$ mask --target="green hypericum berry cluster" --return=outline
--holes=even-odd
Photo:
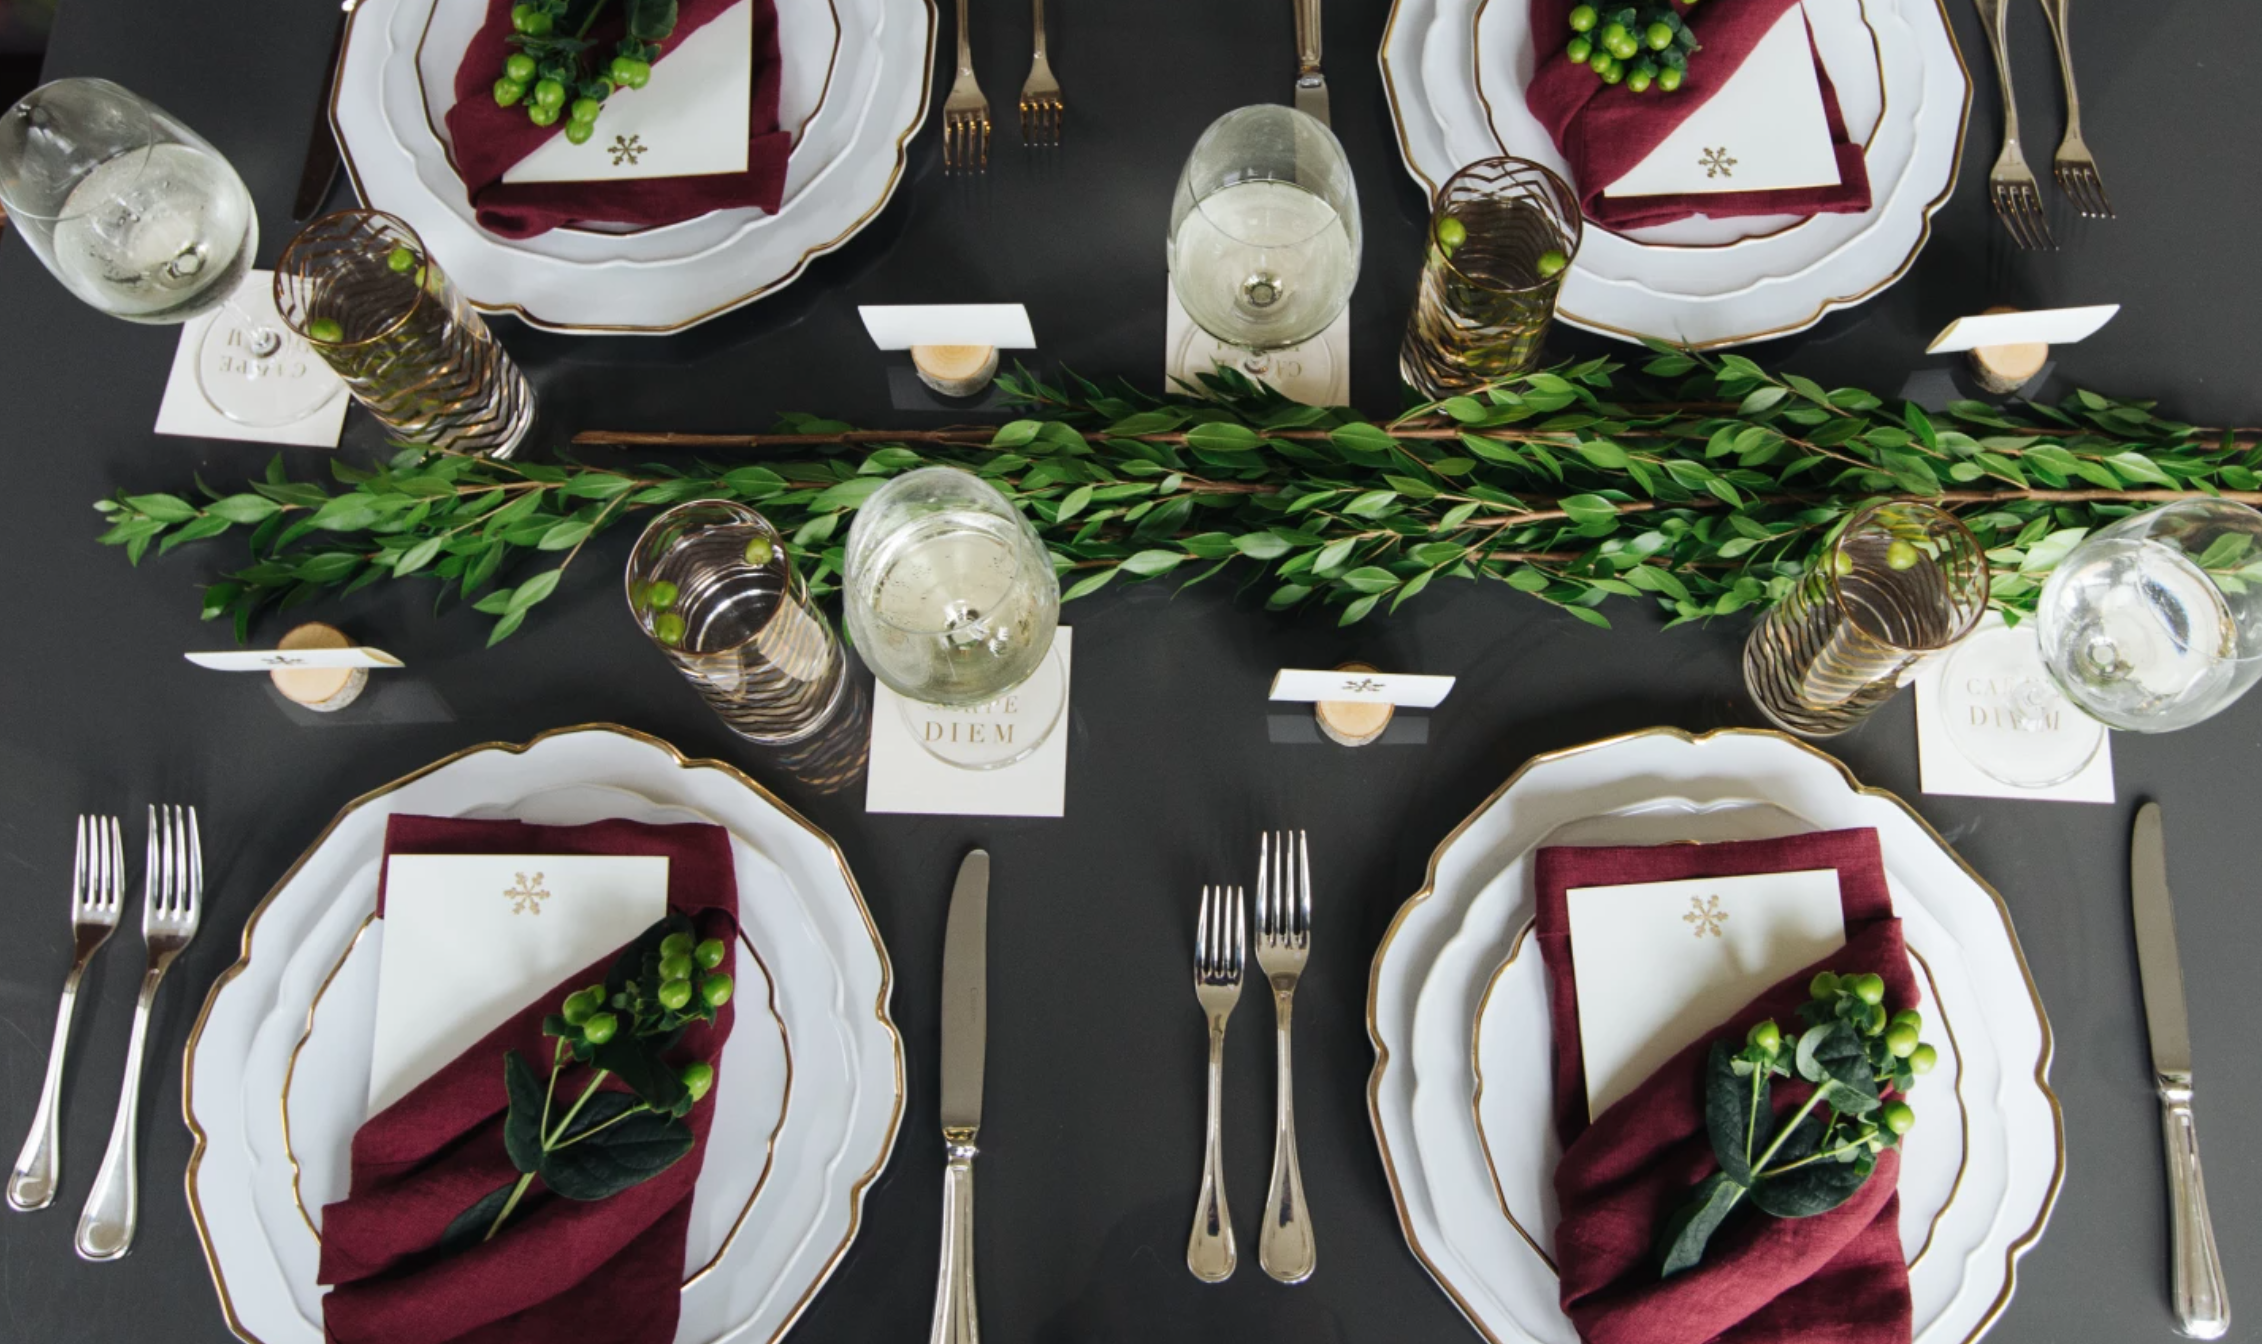
[[[717,969],[727,957],[728,947],[721,939],[695,940],[688,932],[671,932],[645,957],[641,971],[610,993],[603,983],[569,993],[557,1014],[545,1020],[544,1030],[583,1063],[625,1031],[638,1038],[669,1035],[696,1021],[712,1021],[719,1009],[730,1001],[736,987],[732,976]],[[713,1083],[713,1067],[696,1061],[684,1069],[680,1079],[696,1103]]]
[[[635,604],[653,638],[670,647],[680,647],[686,633],[685,619],[674,609],[680,597],[679,585],[669,580],[654,580],[639,585],[635,593]]]
[[[1853,1129],[1838,1141],[1849,1149],[1838,1160],[1851,1161],[1863,1148],[1873,1154],[1892,1145],[1914,1125],[1915,1113],[1904,1099],[1917,1077],[1932,1072],[1939,1060],[1935,1047],[1920,1040],[1923,1018],[1914,1008],[1889,1013],[1884,1006],[1886,987],[1882,977],[1873,973],[1842,975],[1824,970],[1809,983],[1810,1000],[1798,1010],[1812,1032],[1824,1031],[1833,1023],[1843,1021],[1861,1037],[1871,1070],[1880,1086],[1890,1085],[1895,1095],[1882,1101],[1873,1116],[1841,1115],[1838,1120],[1853,1120]],[[1780,1077],[1791,1073],[1801,1037],[1785,1037],[1772,1019],[1752,1025],[1737,1062],[1766,1068]]]
[[[559,24],[577,0],[523,0],[510,11],[514,32],[509,41],[520,49],[508,56],[491,92],[498,107],[522,106],[534,126],[549,127],[564,119],[563,133],[574,145],[588,142],[605,102],[618,87],[641,88],[647,83],[667,32],[638,32],[652,26],[641,12],[631,12],[631,33],[615,43],[615,55],[595,74],[584,66],[590,43],[583,37],[604,7],[604,0],[591,4],[570,36],[559,32]],[[665,24],[672,31],[675,7],[666,5]]]
[[[1684,81],[1689,56],[1702,48],[1674,4],[1645,2],[1601,8],[1586,2],[1573,7],[1567,19],[1573,36],[1566,49],[1568,60],[1588,66],[1606,85],[1623,84],[1633,92],[1676,91]],[[1697,0],[1684,0],[1686,7],[1693,8]]]

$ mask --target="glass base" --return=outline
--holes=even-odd
[[[247,282],[211,316],[194,355],[197,384],[208,403],[227,419],[250,427],[275,428],[303,420],[324,408],[345,391],[341,380],[301,337],[290,331],[274,312],[271,294],[262,283]]]
[[[1260,353],[1221,340],[1189,321],[1172,350],[1166,368],[1191,383],[1197,375],[1213,371],[1220,364],[1273,387],[1292,400],[1311,405],[1331,405],[1338,400],[1339,374],[1337,359],[1325,332],[1299,345]]]
[[[983,704],[965,707],[941,706],[901,698],[898,703],[905,728],[932,756],[954,767],[971,770],[989,770],[1011,765],[1030,756],[1045,742],[1062,717],[1068,698],[1068,672],[1056,646],[1026,681]]]
[[[2086,768],[2105,740],[2106,727],[2068,700],[2051,679],[2042,662],[2034,625],[2028,623],[2015,627],[1991,627],[1975,633],[1951,653],[1939,676],[1939,711],[1946,734],[1961,755],[1988,777],[2014,788],[2039,789],[2066,782]]]

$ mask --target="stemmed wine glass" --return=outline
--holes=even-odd
[[[1266,104],[1241,108],[1218,119],[1199,138],[1182,171],[1173,204],[1168,245],[1173,292],[1197,329],[1242,352],[1242,367],[1255,376],[1270,372],[1272,353],[1307,342],[1325,331],[1344,310],[1356,285],[1361,256],[1359,207],[1351,169],[1340,142],[1323,122],[1286,106]],[[1325,384],[1334,380],[1325,348],[1315,346],[1302,360],[1304,375]]]
[[[988,481],[955,467],[927,467],[896,476],[861,505],[846,544],[844,618],[858,652],[880,681],[901,695],[905,725],[930,753],[956,767],[985,770],[1012,763],[1033,753],[1055,727],[1067,699],[1067,673],[1053,647],[1061,597],[1050,554],[1014,505]]]
[[[241,424],[271,427],[304,418],[342,392],[336,377],[269,315],[264,287],[244,284],[257,250],[258,226],[253,204],[240,178],[216,148],[161,109],[111,81],[75,77],[41,86],[0,117],[0,203],[45,267],[84,302],[116,317],[148,324],[178,324],[221,308],[201,340],[196,359],[199,388],[216,410]]]

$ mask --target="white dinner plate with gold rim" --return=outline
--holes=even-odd
[[[1937,0],[1812,0],[1809,10],[1828,69],[1852,90],[1846,102],[1851,130],[1867,112],[1863,43],[1870,40],[1879,93],[1878,118],[1865,139],[1875,204],[1864,215],[1818,216],[1794,226],[1780,217],[1753,221],[1687,221],[1626,236],[1590,226],[1562,292],[1558,315],[1568,322],[1629,339],[1645,335],[1701,346],[1728,345],[1803,329],[1832,308],[1865,301],[1903,274],[1929,233],[1929,220],[1953,185],[1969,103],[1969,78]],[[1403,157],[1426,191],[1466,163],[1504,151],[1558,163],[1561,158],[1521,105],[1530,49],[1516,0],[1396,0],[1379,55]],[[1485,81],[1480,89],[1478,23],[1485,25]]]
[[[188,1174],[189,1197],[231,1328],[260,1344],[321,1340],[319,1291],[311,1281],[317,1234],[300,1208],[280,1097],[313,1003],[368,919],[385,817],[394,811],[515,816],[560,824],[623,815],[666,821],[711,819],[732,831],[747,940],[764,951],[777,1018],[792,1052],[790,1088],[769,1141],[701,1174],[678,1341],[775,1340],[798,1317],[845,1251],[859,1223],[862,1197],[890,1152],[904,1102],[901,1044],[885,1011],[890,975],[884,950],[836,845],[725,763],[688,761],[658,740],[613,726],[554,731],[522,747],[493,744],[472,748],[352,803],[263,902],[245,929],[243,958],[214,986],[189,1045],[183,1107],[198,1143]],[[744,998],[740,1018],[751,1050],[785,1045]],[[699,1250],[721,1242],[713,1265],[696,1263]],[[755,1166],[753,1206],[738,1203]]]
[[[792,282],[813,258],[838,247],[875,217],[904,175],[910,138],[925,117],[937,18],[930,0],[784,0],[781,37],[790,37],[789,15],[805,11],[795,64],[827,71],[788,168],[785,200],[777,214],[737,209],[629,234],[564,228],[527,240],[503,240],[477,227],[425,99],[417,55],[436,0],[367,0],[350,21],[329,108],[349,174],[364,202],[408,219],[475,307],[514,313],[534,325],[566,332],[656,334],[686,329]]]
[[[1986,1330],[2012,1295],[2017,1257],[2039,1238],[2063,1174],[2063,1123],[2047,1082],[2050,1034],[2002,903],[1915,814],[1886,793],[1861,788],[1834,759],[1778,733],[1726,729],[1699,737],[1662,728],[1534,758],[1438,847],[1425,889],[1402,907],[1378,952],[1370,981],[1369,1028],[1378,1052],[1368,1103],[1403,1228],[1417,1256],[1481,1332],[1491,1341],[1576,1339],[1558,1306],[1558,1285],[1547,1257],[1545,1183],[1555,1157],[1542,1077],[1537,1129],[1522,1125],[1513,1096],[1496,1096],[1487,1128],[1479,1130],[1475,1023],[1486,992],[1532,914],[1524,855],[1555,833],[1642,841],[1864,826],[1878,829],[1896,905],[1956,1035],[1953,1096],[1922,1103],[1936,1119],[1961,1112],[1960,1157],[1950,1168],[1946,1143],[1915,1172],[1908,1204],[1922,1208],[1950,1190],[1936,1219],[1903,1220],[1904,1246],[1920,1257],[1912,1278],[1920,1337],[1930,1344],[1961,1344]],[[1492,1021],[1505,1029],[1495,1047],[1531,1054],[1532,1032],[1546,1036],[1544,997],[1510,968]],[[1525,1015],[1511,1040],[1502,1016],[1520,1006]],[[1502,1149],[1487,1166],[1488,1140]]]

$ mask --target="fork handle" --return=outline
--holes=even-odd
[[[2065,96],[2068,139],[2078,139],[2080,134],[2080,115],[2078,94],[2067,35],[2068,15],[2068,0],[2040,0],[2058,56]]]
[[[1044,15],[1044,0],[1033,0],[1033,61],[1043,61],[1047,59],[1047,39]]]
[[[1197,1210],[1187,1249],[1187,1264],[1194,1276],[1206,1282],[1222,1282],[1231,1276],[1237,1264],[1237,1253],[1223,1181],[1221,1123],[1225,1023],[1222,1016],[1213,1016],[1210,1023],[1205,1161]]]
[[[77,960],[67,976],[62,993],[44,1079],[32,1125],[12,1171],[6,1194],[9,1205],[20,1212],[45,1208],[53,1199],[59,1184],[59,1096],[76,999],[86,959]]]
[[[1293,990],[1276,990],[1276,1120],[1275,1153],[1263,1224],[1260,1233],[1260,1263],[1270,1277],[1284,1283],[1299,1283],[1310,1277],[1315,1266],[1316,1250],[1300,1175],[1294,1122],[1291,1029]]]
[[[1976,0],[1976,7],[1994,59],[2004,110],[2004,138],[2006,150],[2015,150],[2019,141],[2017,104],[2014,97],[2011,66],[2008,52],[2006,18],[2004,10],[2005,0]]]
[[[76,1230],[74,1246],[82,1259],[98,1262],[120,1259],[130,1250],[138,1219],[137,1163],[135,1153],[141,1072],[151,1010],[165,967],[157,964],[146,971],[139,993],[130,1037],[119,1106],[107,1149]]]
[[[956,10],[957,14],[958,53],[957,74],[962,77],[971,77],[973,70],[969,29],[969,0],[957,0]]]

